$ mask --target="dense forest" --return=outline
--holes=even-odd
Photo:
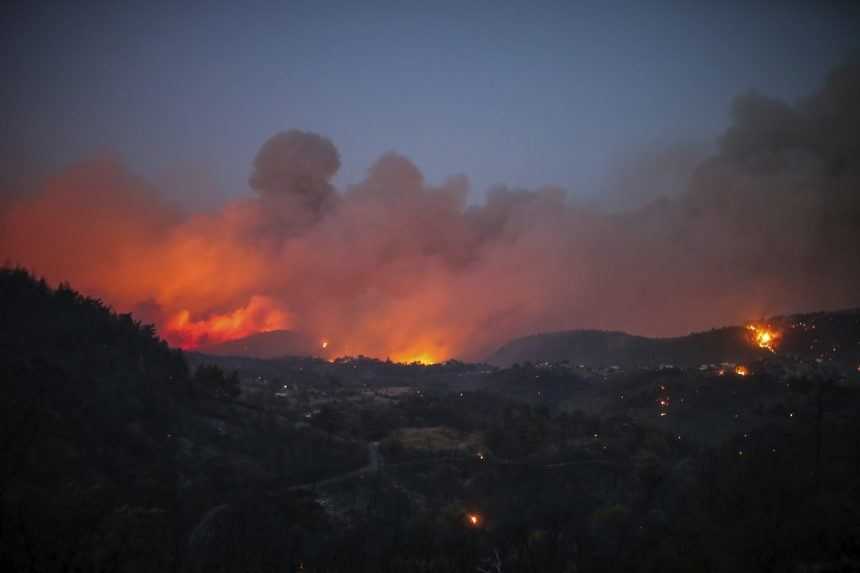
[[[0,457],[0,567],[7,571],[148,572],[152,571],[583,572],[636,571],[860,571],[860,392],[855,381],[818,362],[788,371],[764,364],[749,376],[712,378],[680,369],[628,372],[593,383],[577,372],[519,364],[506,370],[455,363],[433,367],[355,360],[326,363],[305,359],[278,362],[213,360],[172,349],[143,324],[63,285],[53,288],[20,269],[0,270]],[[668,392],[693,398],[700,388],[709,388],[686,415],[640,417]],[[620,394],[626,401],[622,408],[605,399]],[[749,410],[739,410],[740,399],[750,401]]]

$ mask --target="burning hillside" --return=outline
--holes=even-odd
[[[761,325],[751,324],[746,327],[750,333],[751,340],[759,347],[774,352],[781,336],[781,332],[767,325]]]
[[[202,345],[215,344],[243,338],[253,334],[285,329],[290,324],[287,315],[272,301],[265,297],[254,295],[246,306],[224,314],[215,314],[200,320],[192,320],[189,310],[181,310],[166,321],[161,334],[174,345],[184,349],[193,349]]]

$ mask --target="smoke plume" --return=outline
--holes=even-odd
[[[341,164],[336,145],[321,135],[297,131],[276,134],[264,144],[254,160],[249,184],[257,193],[211,213],[183,213],[114,160],[78,164],[44,181],[38,192],[18,197],[0,213],[0,260],[24,265],[54,281],[63,281],[156,324],[169,341],[189,348],[268,330],[290,329],[327,344],[321,355],[363,354],[400,360],[436,361],[454,357],[478,359],[512,337],[543,331],[573,328],[618,329],[648,335],[674,335],[777,313],[860,305],[860,66],[836,69],[820,91],[794,105],[753,93],[742,95],[733,103],[731,124],[713,154],[685,176],[683,190],[636,208],[605,213],[572,204],[563,190],[553,186],[531,191],[494,187],[480,206],[467,206],[468,180],[458,175],[439,185],[429,184],[413,161],[391,151],[371,166],[365,180],[338,192],[330,182]]]

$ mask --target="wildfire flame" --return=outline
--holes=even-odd
[[[468,522],[470,526],[475,527],[479,525],[480,521],[480,516],[477,514],[473,513],[469,513],[466,517]]]
[[[415,364],[430,365],[438,363],[440,360],[430,352],[424,351],[419,351],[415,352],[406,352],[395,355],[391,357],[392,361],[404,364]]]
[[[781,336],[780,332],[767,326],[763,326],[751,324],[746,327],[751,333],[752,341],[761,348],[769,350],[771,352],[775,352],[776,345]]]
[[[740,365],[735,368],[735,373],[740,376],[746,376],[750,373],[749,372],[748,368],[742,365]]]
[[[206,344],[214,344],[244,337],[253,334],[287,328],[290,323],[287,313],[279,309],[271,299],[263,296],[253,296],[246,305],[224,314],[215,314],[199,320],[193,320],[189,310],[180,310],[166,322],[162,334],[169,343],[184,349],[193,349]]]

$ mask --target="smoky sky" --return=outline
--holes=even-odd
[[[65,280],[124,309],[153,320],[167,339],[187,347],[214,341],[210,337],[240,322],[248,331],[289,329],[329,343],[329,353],[415,358],[479,358],[510,338],[536,332],[573,328],[619,329],[661,337],[783,313],[860,305],[860,64],[836,67],[818,88],[794,104],[751,91],[737,95],[730,108],[731,124],[691,172],[683,189],[635,208],[609,212],[578,204],[558,185],[526,190],[496,185],[480,205],[468,205],[469,180],[457,175],[438,185],[430,184],[412,159],[395,152],[385,153],[372,164],[363,180],[337,192],[331,183],[340,163],[336,142],[322,134],[293,129],[276,133],[262,143],[252,163],[250,182],[256,193],[213,211],[187,213],[114,158],[85,162],[47,178],[37,191],[14,200],[3,211],[0,256],[57,280]]]
[[[12,81],[4,91],[5,149],[0,210],[0,260],[30,268],[54,282],[63,281],[154,324],[170,342],[190,348],[260,331],[287,329],[327,344],[327,354],[362,354],[399,359],[481,358],[513,337],[560,329],[602,328],[664,337],[780,313],[860,306],[860,180],[860,70],[848,35],[854,14],[842,4],[710,7],[669,4],[569,8],[547,4],[528,10],[406,8],[376,3],[358,11],[345,5],[290,4],[205,10],[163,6],[158,14],[143,5],[116,11],[61,6],[4,8],[4,22],[13,22],[3,63]]]
[[[369,165],[389,149],[413,158],[431,182],[462,172],[471,179],[474,202],[496,183],[526,188],[555,183],[590,201],[618,182],[615,173],[619,158],[659,155],[662,147],[706,145],[729,124],[728,109],[733,96],[749,88],[792,102],[821,84],[828,70],[860,46],[858,9],[849,2],[502,2],[293,2],[3,2],[0,62],[3,66],[0,171],[4,180],[48,172],[91,157],[118,153],[129,166],[180,200],[209,206],[247,192],[248,169],[262,141],[275,132],[293,128],[327,135],[337,144],[342,164],[333,182],[342,188],[361,179]]]

